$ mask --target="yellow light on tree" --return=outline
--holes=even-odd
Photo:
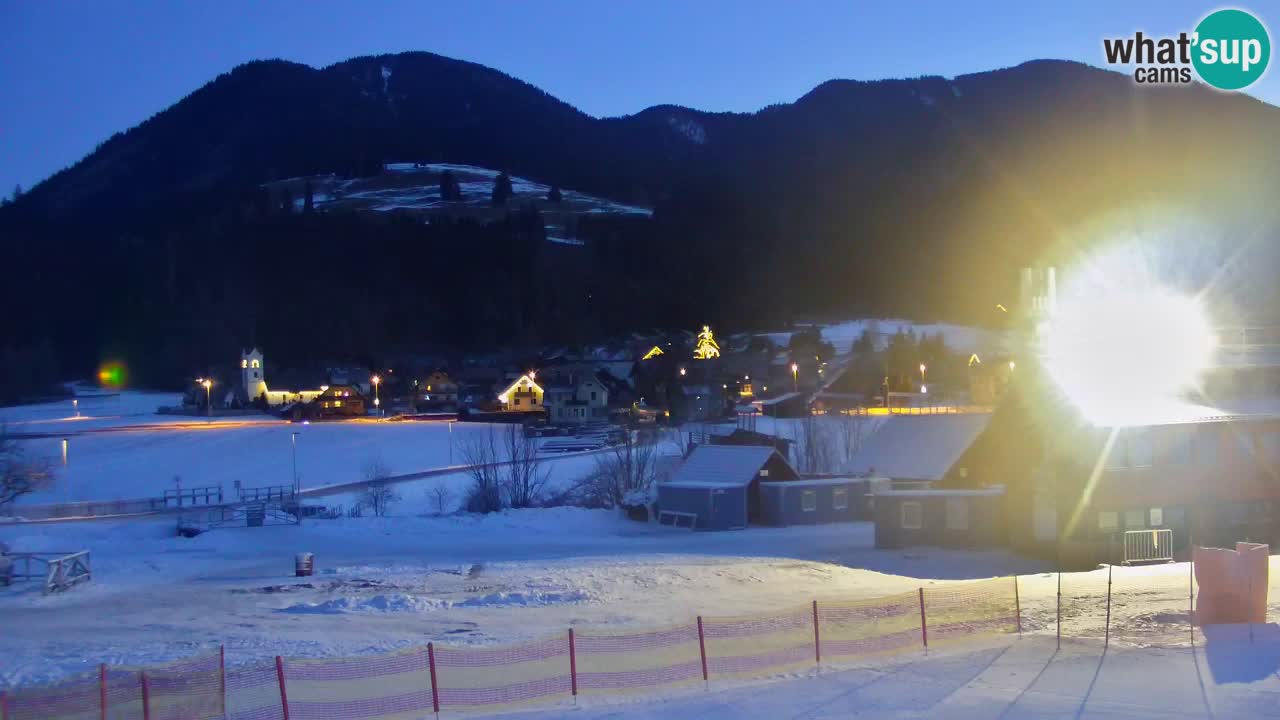
[[[720,349],[709,326],[704,325],[698,336],[697,343],[694,352],[694,358],[701,360],[716,358],[720,356]]]

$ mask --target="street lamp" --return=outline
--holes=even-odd
[[[78,419],[80,416],[80,412],[78,406],[78,399],[73,399],[73,407],[75,411],[75,415]]]
[[[679,369],[679,373],[682,378],[686,375],[686,370],[683,366]]]
[[[299,432],[293,431],[291,434],[291,453],[293,480],[295,503],[300,495],[299,479],[296,467],[296,443]]]
[[[211,401],[211,387],[213,383],[210,378],[201,378],[197,380],[197,384],[203,387],[206,391],[207,417],[211,419],[211,412],[212,408]]]
[[[371,378],[371,383],[373,384],[375,392],[375,397],[374,406],[376,410],[380,405],[379,386],[381,382],[381,379],[379,375],[375,374]]]
[[[798,363],[794,362],[791,364],[791,368],[793,375],[793,391],[798,391]]]
[[[922,384],[926,381],[926,371],[927,369],[925,364],[921,363],[919,367],[920,372],[921,376],[921,380]]]

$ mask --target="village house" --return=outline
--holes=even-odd
[[[580,424],[606,422],[609,416],[609,393],[606,387],[593,373],[570,383],[549,385],[546,389],[545,402],[549,422],[556,424]]]
[[[417,390],[419,404],[427,406],[456,406],[459,399],[459,385],[445,371],[437,370],[418,383]]]
[[[543,401],[544,397],[544,390],[534,379],[534,374],[532,372],[521,375],[508,385],[497,396],[504,412],[543,412],[545,409]]]

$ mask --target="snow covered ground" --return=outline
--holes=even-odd
[[[14,434],[45,435],[20,442],[26,453],[53,460],[57,478],[52,487],[24,498],[20,504],[118,500],[156,497],[175,486],[174,477],[180,477],[182,488],[218,486],[231,498],[236,480],[248,487],[290,484],[293,469],[292,434],[297,433],[297,470],[304,490],[364,480],[369,463],[378,460],[394,475],[406,474],[463,464],[466,443],[492,429],[502,433],[508,426],[470,423],[364,421],[294,424],[265,415],[207,421],[197,417],[156,415],[156,406],[175,403],[178,396],[126,391],[113,397],[81,398],[78,420],[70,401],[0,409],[0,421]],[[556,484],[570,483],[588,473],[595,462],[592,455],[547,457],[546,466]],[[459,497],[467,479],[460,473],[429,481],[450,486]],[[67,439],[67,462],[62,462],[62,439]]]
[[[775,612],[823,599],[869,598],[972,579],[1019,573],[1024,628],[1029,635],[1055,633],[1056,579],[1043,564],[1002,551],[874,550],[871,525],[860,523],[699,534],[628,521],[613,512],[563,508],[515,511],[488,516],[420,516],[429,499],[406,496],[396,517],[307,521],[302,525],[217,530],[189,539],[175,537],[172,521],[105,521],[0,527],[0,539],[17,551],[92,550],[94,581],[62,595],[43,597],[29,585],[0,591],[0,686],[52,680],[103,662],[141,664],[186,656],[222,643],[232,664],[275,655],[306,657],[377,653],[430,640],[454,644],[497,644],[540,637],[569,627],[635,629],[662,626],[695,616]],[[1115,569],[1111,641],[1122,646],[1163,647],[1187,644],[1188,566]],[[1070,638],[1100,639],[1104,634],[1106,571],[1063,575],[1063,635]],[[293,578],[294,554],[315,552],[318,573],[312,578]],[[1280,612],[1280,562],[1273,567],[1273,612]]]
[[[1113,646],[1105,652],[1099,643],[1064,642],[1059,650],[1051,637],[1006,639],[990,646],[905,655],[848,669],[813,671],[802,676],[746,686],[687,691],[678,695],[627,702],[581,698],[578,706],[503,716],[528,720],[562,717],[588,719],[625,717],[640,720],[677,717],[723,720],[778,718],[806,719],[845,718],[947,718],[1012,720],[1023,718],[1256,718],[1280,716],[1280,627],[1257,625],[1252,642],[1243,626],[1213,628],[1206,642],[1194,648],[1133,649]]]

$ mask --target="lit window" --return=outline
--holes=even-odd
[[[848,490],[841,488],[833,490],[832,499],[832,507],[836,510],[843,510],[848,508]]]
[[[759,477],[769,477],[769,470],[766,468],[759,470]]]
[[[946,498],[945,513],[946,517],[946,529],[951,530],[969,530],[969,506],[966,498],[960,497],[953,497],[951,498]]]
[[[260,366],[260,361],[256,359],[252,360],[251,365],[254,368],[259,368]]]
[[[1098,524],[1099,530],[1106,532],[1113,532],[1117,530],[1119,526],[1119,517],[1117,512],[1111,511],[1102,511],[1098,513]]]
[[[338,400],[333,402],[333,406],[336,408],[342,407],[344,401]]]
[[[912,501],[902,503],[900,507],[901,525],[902,529],[921,529],[923,524],[922,507],[920,502]]]
[[[245,368],[249,367],[248,366],[247,360],[243,359],[242,360],[242,369]]]
[[[807,512],[812,512],[817,510],[817,493],[813,490],[803,490],[801,498],[801,503],[802,511]]]

